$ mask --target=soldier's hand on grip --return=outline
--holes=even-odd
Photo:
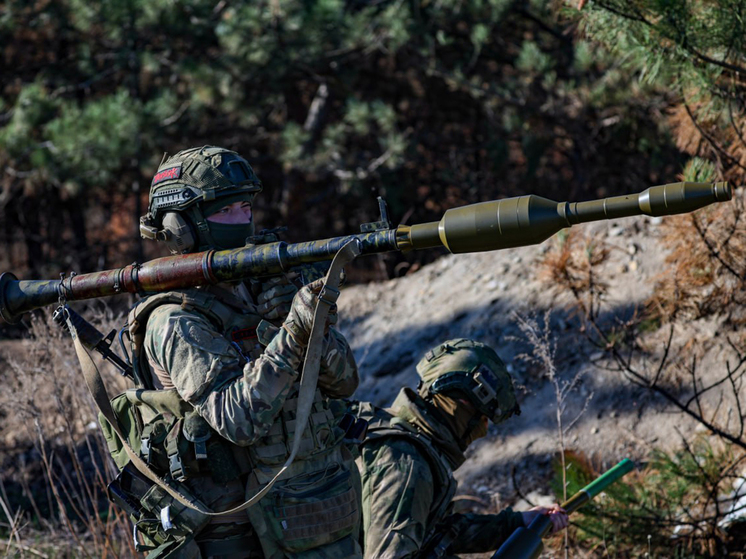
[[[557,504],[552,505],[554,506],[548,507],[538,506],[534,507],[528,511],[522,513],[524,525],[527,526],[537,517],[543,515],[549,516],[552,524],[552,529],[551,533],[555,533],[564,529],[569,525],[569,519],[566,511]]]
[[[282,325],[290,334],[296,342],[303,345],[307,345],[310,337],[314,314],[318,300],[318,295],[323,286],[323,280],[319,279],[305,286],[298,291],[293,299],[289,314]],[[329,326],[337,323],[337,309],[336,305],[332,305],[329,311],[325,326],[325,333]]]
[[[257,296],[257,311],[263,318],[270,321],[275,320],[282,320],[287,316],[290,310],[294,296],[298,292],[298,288],[285,276],[272,277],[261,285],[262,292]]]

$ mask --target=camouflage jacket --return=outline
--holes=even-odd
[[[301,366],[305,351],[283,328],[272,328],[266,337],[267,347],[259,347],[254,336],[245,344],[237,344],[230,332],[222,331],[206,313],[176,304],[164,304],[153,309],[147,321],[143,349],[156,386],[160,388],[174,388],[217,433],[239,447],[260,447],[287,428],[276,426],[287,413],[287,399],[297,396]],[[344,337],[331,327],[325,341],[318,385],[318,391],[323,399],[346,397],[353,393],[358,383],[358,372],[352,352]],[[245,500],[246,487],[238,479],[222,485],[207,477],[185,480],[186,484],[201,501],[215,510],[224,510]],[[358,556],[354,540],[346,539],[324,546],[308,557]],[[261,321],[250,301],[236,315],[239,325],[232,324],[233,329],[254,331]],[[249,510],[223,519],[219,524],[210,526],[211,531],[220,530],[214,537],[220,539],[221,528],[228,519],[235,524],[247,522],[261,504]],[[285,556],[281,551],[269,551],[261,531],[257,528],[266,557]],[[328,459],[338,461],[341,439],[337,441],[329,439],[334,451]],[[304,472],[303,457],[299,454],[292,468],[294,475]],[[307,467],[319,467],[318,460]]]
[[[284,329],[280,328],[258,358],[248,361],[223,333],[217,331],[216,326],[203,314],[175,304],[167,304],[154,309],[148,321],[144,344],[149,365],[164,385],[164,377],[175,387],[183,399],[191,404],[216,432],[236,445],[249,446],[268,433],[298,377],[305,349],[294,341]],[[352,352],[344,337],[331,327],[325,345],[318,386],[325,396],[335,398],[351,396],[360,381]]]
[[[514,530],[523,525],[522,516],[508,508],[497,514],[451,514],[451,500],[458,486],[451,473],[463,463],[464,457],[453,435],[437,418],[428,404],[412,390],[405,388],[400,393],[390,410],[375,409],[371,415],[369,436],[363,444],[358,462],[363,486],[364,557],[375,558],[435,557],[429,544],[442,532],[447,538],[446,555],[496,550]]]

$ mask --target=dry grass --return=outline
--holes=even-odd
[[[566,291],[571,293],[578,307],[586,318],[592,318],[596,316],[609,288],[608,282],[598,274],[598,268],[610,257],[610,249],[600,240],[574,230],[568,232],[564,230],[558,236],[558,243],[545,256],[540,268],[540,277],[548,283],[552,289],[559,293]]]
[[[722,313],[732,325],[741,325],[746,322],[746,224],[744,217],[744,189],[739,189],[735,194],[733,202],[728,204],[718,204],[697,212],[669,218],[662,223],[662,241],[671,251],[666,260],[666,268],[658,279],[654,295],[648,302],[648,312],[670,322],[677,318],[690,319]]]
[[[0,480],[0,547],[7,555],[25,557],[130,557],[136,555],[130,543],[130,525],[125,516],[108,502],[105,485],[115,472],[97,424],[97,411],[85,386],[69,335],[53,323],[49,313],[31,319],[31,338],[0,349],[3,389],[0,393],[0,415],[4,416],[0,430],[2,469]],[[118,319],[106,310],[88,314],[89,321],[106,333]],[[101,371],[112,395],[124,388],[126,383],[107,365],[101,365]]]

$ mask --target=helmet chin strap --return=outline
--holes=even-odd
[[[484,434],[475,437],[475,432],[482,424],[485,416],[477,412],[470,420],[468,424],[462,439],[459,440],[459,445],[463,441],[464,446],[462,450],[464,450],[473,442],[479,438],[486,435],[486,430]]]

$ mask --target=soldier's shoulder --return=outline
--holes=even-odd
[[[185,308],[178,304],[166,301],[151,310],[147,318],[145,333],[145,346],[159,354],[158,349],[165,349],[167,340],[174,342],[181,339],[194,346],[192,338],[205,336],[211,340],[216,336],[215,326],[207,316],[192,308]]]
[[[374,464],[395,463],[408,462],[421,463],[427,465],[427,458],[423,455],[421,447],[411,438],[404,436],[396,436],[389,432],[389,436],[373,437],[366,440],[363,446],[363,459],[366,465]]]
[[[179,304],[167,302],[163,302],[151,310],[148,316],[147,321],[148,330],[158,329],[168,323],[180,320],[187,320],[202,317],[199,313],[191,309],[185,309]]]
[[[158,316],[170,316],[186,314],[191,314],[191,312],[183,308],[180,304],[168,302],[162,302],[151,310],[150,314],[150,318]]]

